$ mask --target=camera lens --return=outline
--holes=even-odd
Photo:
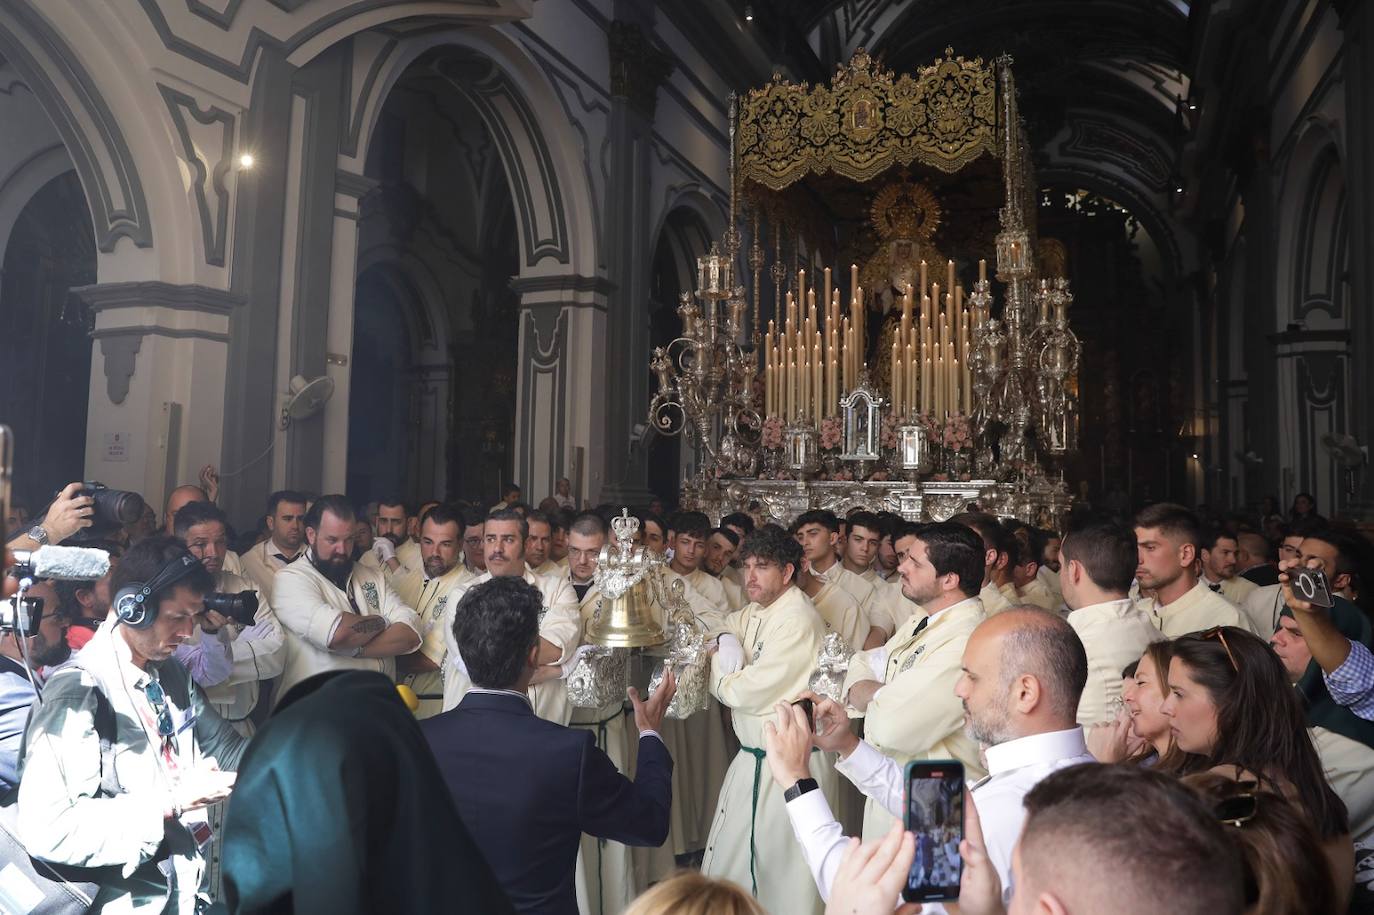
[[[1299,589],[1302,593],[1303,597],[1307,599],[1314,597],[1316,592],[1315,583],[1312,577],[1309,573],[1303,572],[1298,575],[1297,582]]]
[[[244,625],[250,625],[254,622],[259,603],[256,593],[250,590],[246,590],[236,593],[215,593],[205,595],[203,602],[206,610],[215,612]]]
[[[144,510],[144,500],[137,492],[107,489],[101,488],[88,493],[94,498],[94,515],[97,523],[124,525],[131,524],[139,520]]]

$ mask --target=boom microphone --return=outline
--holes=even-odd
[[[12,572],[17,578],[50,579],[80,581],[95,581],[107,574],[110,567],[109,554],[104,550],[89,548],[44,545],[33,551],[13,551],[15,566]]]

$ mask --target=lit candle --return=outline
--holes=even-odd
[[[892,344],[891,363],[891,398],[893,410],[896,415],[900,415],[902,411],[902,398],[904,391],[902,380],[902,356],[901,347],[895,339]]]
[[[922,258],[919,269],[920,283],[920,289],[923,297],[928,293],[929,287],[927,271],[927,262]]]
[[[986,266],[987,264],[986,259],[979,259],[979,279],[980,283],[986,282],[987,276]]]
[[[973,411],[972,402],[972,396],[971,373],[968,361],[966,358],[962,364],[962,379],[964,414],[971,416]]]
[[[795,359],[789,359],[787,370],[787,377],[786,390],[787,388],[786,419],[789,422],[795,418],[796,390],[796,386],[795,382],[797,373],[797,367]]]
[[[816,332],[812,348],[813,394],[815,403],[814,416],[818,423],[824,417],[825,398],[824,393],[824,374],[821,356],[820,332]]]
[[[832,275],[831,268],[825,267],[823,271],[823,296],[822,301],[827,309],[831,298],[832,280]]]
[[[773,356],[772,322],[770,321],[769,335],[765,337],[765,358],[764,362],[765,368],[765,414],[771,413],[772,388],[773,374],[772,376]]]
[[[806,289],[806,273],[805,269],[799,269],[798,273],[797,294],[797,298],[800,299],[804,296]]]
[[[911,342],[904,345],[904,359],[906,363],[906,368],[904,374],[904,379],[906,390],[904,398],[904,405],[906,412],[915,411],[917,404],[917,380],[918,366],[915,346]]]
[[[952,289],[955,284],[955,266],[954,262],[951,258],[947,263],[947,278],[946,289]]]
[[[859,285],[856,290],[854,317],[856,352],[856,377],[866,359],[867,345],[866,309],[864,298],[863,288]]]

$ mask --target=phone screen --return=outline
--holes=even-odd
[[[906,770],[906,792],[905,829],[915,835],[916,850],[902,897],[908,902],[949,901],[958,899],[962,865],[959,848],[963,835],[963,804],[965,781],[964,766],[956,761],[919,761],[908,763]]]

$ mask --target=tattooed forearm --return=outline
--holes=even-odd
[[[361,634],[375,634],[380,632],[386,628],[387,624],[385,618],[378,616],[364,616],[353,624],[351,628],[354,633]]]

